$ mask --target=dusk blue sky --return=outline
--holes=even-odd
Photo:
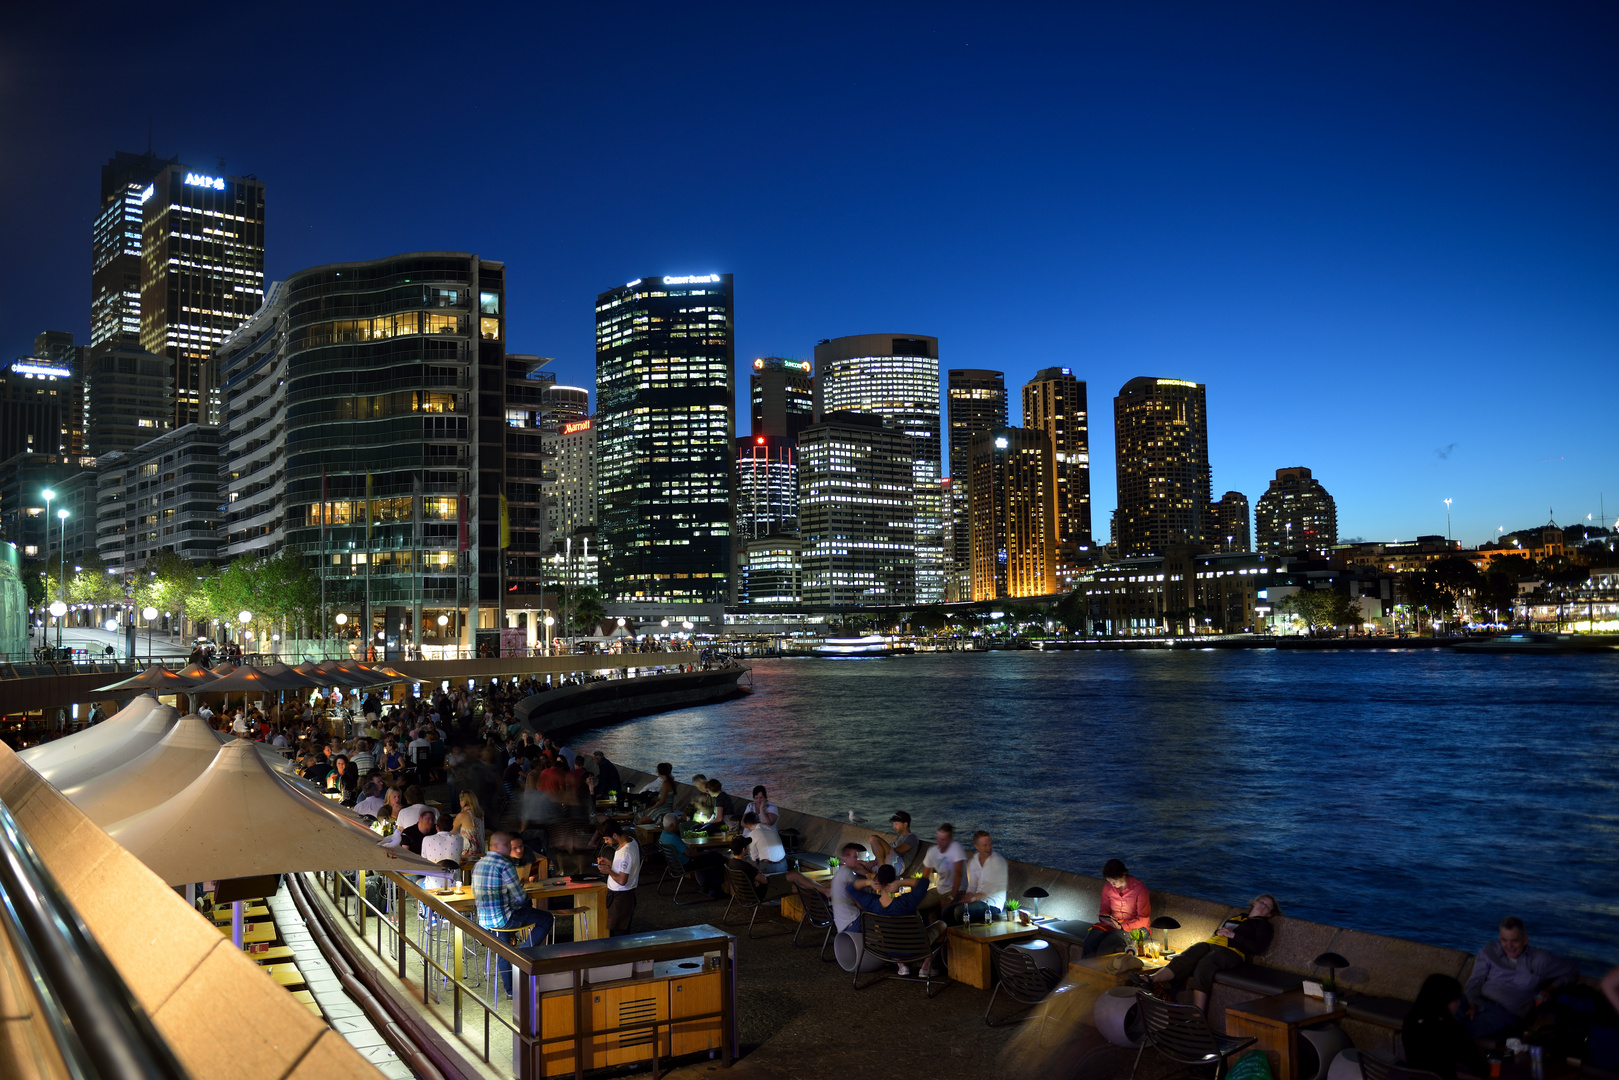
[[[339,4],[36,6],[0,40],[0,350],[21,356],[44,327],[88,335],[90,231],[102,162],[116,149],[156,151],[267,182],[267,274],[421,249],[472,250],[509,266],[510,349],[555,356],[562,380],[592,385],[595,293],[644,274],[734,273],[739,367],[756,355],[809,356],[817,339],[874,331],[937,335],[943,366],[1000,368],[1014,390],[1040,366],[1067,365],[1090,384],[1095,528],[1104,537],[1114,500],[1112,397],[1128,378],[1146,374],[1207,382],[1214,488],[1258,497],[1277,467],[1306,464],[1337,498],[1341,535],[1385,539],[1445,531],[1444,497],[1454,498],[1454,535],[1471,543],[1511,528],[1619,511],[1619,205],[1619,19],[1612,4],[1144,4],[1015,6],[675,4],[559,5]]]

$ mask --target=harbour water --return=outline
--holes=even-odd
[[[755,661],[751,697],[649,717],[586,733],[570,741],[641,769],[670,760],[680,781],[705,772],[743,796],[763,782],[778,803],[827,817],[856,816],[884,830],[893,810],[908,810],[925,836],[943,819],[966,831],[987,827],[1007,856],[1093,875],[1114,855],[1152,887],[1236,903],[1269,890],[1297,917],[1471,950],[1491,939],[1501,915],[1524,917],[1535,943],[1578,958],[1591,974],[1619,961],[1619,657],[1461,655],[1425,650],[1376,652],[1156,651],[1067,654],[930,654],[882,659]]]

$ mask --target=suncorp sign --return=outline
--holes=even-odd
[[[187,173],[183,182],[188,185],[209,188],[216,190],[224,190],[225,182],[223,178],[193,173]]]

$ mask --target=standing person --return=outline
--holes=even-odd
[[[1140,880],[1130,875],[1123,861],[1113,857],[1105,863],[1102,873],[1104,884],[1100,898],[1098,919],[1087,934],[1082,951],[1083,958],[1127,952],[1130,931],[1151,928],[1151,910],[1149,890]]]
[[[936,829],[935,846],[924,858],[924,868],[933,875],[934,886],[921,901],[920,908],[925,911],[939,909],[942,914],[948,913],[961,902],[961,897],[966,892],[965,853],[954,837],[954,825],[946,821]]]
[[[1578,978],[1579,971],[1577,963],[1530,945],[1525,923],[1515,916],[1508,916],[1498,926],[1498,941],[1489,943],[1478,952],[1466,988],[1468,1033],[1474,1038],[1487,1038],[1513,1029],[1528,1019],[1535,1009],[1551,1000],[1556,990]]]
[[[1436,1073],[1444,1080],[1457,1080],[1458,1066],[1476,1078],[1488,1076],[1488,1062],[1475,1041],[1468,1036],[1462,1013],[1465,1000],[1461,983],[1446,974],[1432,974],[1425,980],[1403,1024],[1402,1035],[1405,1062],[1411,1067]]]
[[[1242,966],[1268,949],[1274,937],[1272,918],[1282,914],[1275,898],[1268,893],[1254,898],[1246,912],[1234,913],[1226,919],[1211,938],[1193,945],[1170,961],[1167,966],[1139,984],[1159,995],[1170,994],[1183,983],[1191,982],[1195,1006],[1206,1013],[1213,980],[1218,972]]]
[[[895,866],[896,872],[903,874],[921,843],[920,839],[911,829],[911,817],[907,811],[896,811],[891,820],[895,836],[892,842],[875,833],[870,836],[871,850],[877,863],[886,862]]]
[[[635,891],[638,886],[641,860],[638,842],[626,834],[618,823],[609,821],[601,830],[605,840],[613,845],[616,850],[611,859],[604,856],[598,858],[597,866],[608,878],[607,887],[608,929],[610,936],[619,936],[629,933],[636,905]]]

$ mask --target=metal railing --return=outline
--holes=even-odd
[[[0,922],[27,977],[20,982],[31,989],[69,1077],[84,1080],[184,1080],[187,1074],[64,895],[7,808],[0,804]]]

